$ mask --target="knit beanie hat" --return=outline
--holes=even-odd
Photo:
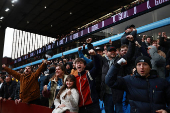
[[[144,62],[148,63],[148,64],[150,67],[151,69],[152,67],[150,60],[151,60],[149,57],[145,56],[139,56],[135,61],[135,65],[138,65],[136,64],[140,62]]]

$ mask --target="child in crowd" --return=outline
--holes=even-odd
[[[78,91],[76,87],[76,79],[74,75],[68,75],[64,84],[60,90],[55,100],[54,101],[55,108],[52,113],[62,113],[66,111],[69,113],[78,113],[79,108],[78,105],[79,99],[79,95]]]

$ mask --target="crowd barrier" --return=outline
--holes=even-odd
[[[50,108],[38,105],[31,104],[21,103],[20,103],[16,105],[14,101],[12,100],[8,100],[4,102],[5,101],[0,100],[0,113],[52,113],[52,109],[50,109]],[[103,102],[99,100],[100,107],[101,111],[101,113],[105,113],[104,106]]]
[[[17,106],[13,100],[8,100],[4,102],[5,101],[0,100],[0,113],[52,113],[52,109],[51,109],[47,107],[36,105],[33,104],[19,103]]]

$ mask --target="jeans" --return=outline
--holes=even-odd
[[[112,94],[106,94],[105,92],[103,100],[104,104],[105,110],[106,113],[123,113],[122,103],[118,103],[114,104],[113,101]]]

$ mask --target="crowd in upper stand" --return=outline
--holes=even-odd
[[[137,30],[135,29],[135,25],[128,25],[125,29],[125,31],[121,38],[121,46],[117,49],[110,39],[107,46],[102,46],[94,47],[92,43],[92,38],[86,39],[88,50],[85,49],[85,44],[77,49],[79,58],[73,59],[67,59],[63,56],[59,59],[52,61],[43,60],[42,63],[36,66],[28,66],[17,71],[12,70],[4,64],[2,66],[3,70],[7,72],[7,74],[0,74],[0,100],[5,101],[14,100],[17,105],[21,102],[31,104],[36,104],[48,107],[54,109],[52,113],[69,112],[91,113],[100,112],[99,99],[103,101],[105,110],[106,113],[123,113],[136,112],[140,113],[144,112],[153,113],[157,112],[160,113],[168,113],[170,110],[169,106],[170,100],[170,86],[169,82],[170,70],[170,39],[168,39],[165,32],[158,33],[158,39],[153,40],[145,35],[141,38],[137,37]]]
[[[149,0],[138,0],[136,1],[135,1],[127,5],[123,6],[122,6],[116,10],[112,12],[111,12],[104,16],[100,18],[95,20],[95,21],[89,23],[77,29],[70,32],[71,33],[65,34],[57,35],[56,39],[52,42],[49,43],[43,46],[41,51],[46,51],[48,44],[52,45],[55,48],[57,44],[56,45],[56,41],[57,39],[57,41],[69,36],[80,31],[92,26],[101,22],[107,19],[112,17],[113,16],[125,11],[130,9],[143,3]],[[40,55],[35,55],[35,56],[29,59],[23,59],[28,61],[24,62],[26,63],[22,63],[16,66],[15,67],[25,64],[41,59],[42,56]],[[33,52],[35,52],[35,54],[37,54],[37,51],[39,48]],[[22,55],[21,58],[24,56],[26,55]],[[27,53],[29,54],[32,52]]]

